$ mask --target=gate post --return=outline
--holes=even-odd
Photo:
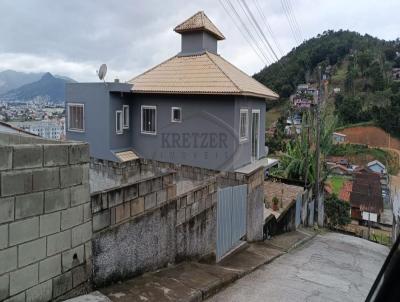
[[[246,175],[245,180],[247,187],[247,216],[246,229],[247,235],[246,237],[248,242],[257,241],[263,240],[264,211],[264,172],[262,166],[260,168],[254,171],[250,174]]]
[[[318,199],[318,225],[319,227],[323,227],[324,223],[324,197],[323,193],[319,195],[317,201]]]

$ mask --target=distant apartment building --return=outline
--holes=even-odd
[[[64,125],[65,123],[63,118],[58,120],[47,120],[37,121],[15,122],[11,122],[10,124],[26,131],[37,135],[44,138],[49,139],[59,140],[65,138],[65,129]]]

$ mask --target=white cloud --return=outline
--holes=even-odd
[[[141,1],[117,1],[43,0],[39,1],[23,0],[2,0],[0,4],[0,70],[7,69],[31,72],[49,72],[69,76],[79,81],[97,81],[96,70],[101,63],[107,63],[109,71],[107,78],[111,80],[116,77],[124,81],[176,54],[180,47],[180,37],[173,31],[173,27],[199,10],[203,10],[228,38],[219,45],[220,54],[246,72],[252,74],[262,68],[263,64],[237,29],[218,1],[214,0],[190,1],[182,0],[160,1],[153,0]],[[394,39],[398,37],[400,2],[396,0],[375,1],[365,0],[350,1],[346,0],[325,1],[303,0],[290,0],[303,32],[303,38],[307,39],[329,29],[349,29],[387,39]],[[280,1],[258,0],[283,50],[287,52],[294,47],[295,43]],[[253,10],[254,16],[260,18],[252,0],[249,5]],[[240,13],[240,8],[237,1],[231,0]]]

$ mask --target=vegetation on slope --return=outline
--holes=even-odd
[[[327,31],[322,34],[305,42],[290,52],[278,62],[267,67],[253,76],[259,81],[277,91],[282,98],[288,98],[295,90],[297,85],[306,82],[316,82],[318,67],[329,75],[329,93],[335,104],[335,113],[339,117],[338,125],[372,121],[379,126],[394,135],[400,135],[400,83],[392,80],[392,68],[400,67],[400,56],[395,52],[400,52],[400,40],[394,41],[384,41],[368,35],[361,35],[355,32],[345,31]],[[341,88],[341,93],[333,97],[332,91],[334,87]]]
[[[395,175],[399,172],[399,159],[397,154],[384,150],[377,148],[369,148],[365,145],[351,144],[343,144],[341,145],[334,145],[330,151],[330,154],[334,156],[345,156],[353,163],[360,165],[364,165],[369,162],[373,160],[377,160],[384,164],[384,165],[388,167],[388,173]]]

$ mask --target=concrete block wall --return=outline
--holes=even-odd
[[[47,140],[9,135],[0,135],[0,142],[0,301],[47,301],[60,298],[77,288],[84,286],[90,275],[91,240],[92,232],[89,186],[89,150],[87,144],[75,143],[56,143]]]
[[[156,177],[145,179],[135,183],[121,186],[114,188],[96,192],[91,194],[91,210],[93,222],[93,232],[95,233],[121,223],[131,218],[153,209],[161,205],[170,199],[176,196],[176,185],[174,182],[174,172],[169,172]]]
[[[216,224],[216,192],[217,186],[215,178],[181,195],[176,196],[176,185],[174,181],[174,173],[165,173],[165,174],[122,187],[92,194],[91,198],[93,217],[93,279],[95,286],[102,286],[108,283],[131,277],[144,272],[158,269],[170,263],[188,258],[197,258],[214,252],[215,248]]]
[[[262,167],[246,175],[241,174],[244,178],[244,181],[247,185],[247,218],[246,237],[247,241],[251,242],[255,241],[259,241],[263,240],[264,213],[264,171]]]

